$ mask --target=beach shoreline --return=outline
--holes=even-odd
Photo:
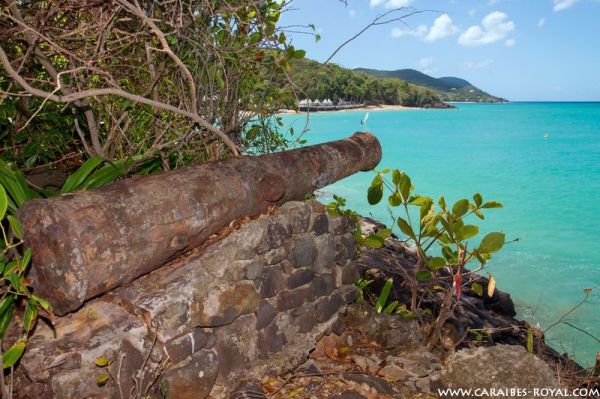
[[[348,109],[332,110],[325,110],[321,111],[316,109],[309,112],[314,113],[326,113],[349,112],[364,112],[377,111],[398,110],[402,110],[406,111],[411,110],[422,110],[428,108],[414,107],[410,107],[399,105],[369,105],[366,106]],[[299,114],[307,112],[305,111],[299,111],[292,109],[282,109],[278,111],[278,114]]]

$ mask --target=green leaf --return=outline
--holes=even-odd
[[[456,257],[454,253],[450,247],[448,246],[443,246],[442,249],[442,254],[447,262],[450,263],[455,263]]]
[[[479,233],[479,227],[472,225],[465,225],[460,228],[459,227],[458,232],[457,232],[461,239],[461,240],[465,240],[471,238],[475,236]]]
[[[19,261],[20,265],[20,270],[21,272],[25,271],[31,260],[32,253],[30,248],[27,248],[25,251],[23,258]]]
[[[411,180],[409,176],[405,174],[404,173],[401,177],[400,182],[398,186],[398,188],[402,197],[403,201],[408,201],[408,200],[412,186]]]
[[[480,296],[483,296],[483,288],[481,285],[481,284],[475,282],[471,284],[471,290]]]
[[[467,199],[461,199],[456,202],[453,206],[452,213],[454,216],[458,218],[463,216],[468,212],[469,208],[469,203]]]
[[[384,239],[379,236],[375,235],[371,235],[369,236],[364,238],[360,243],[365,246],[372,249],[378,249],[384,246]]]
[[[398,191],[396,191],[391,195],[389,196],[388,201],[389,205],[392,207],[396,207],[402,204],[402,199]]]
[[[382,238],[384,240],[390,237],[392,233],[392,230],[390,229],[380,229],[376,234],[377,236]]]
[[[95,365],[99,367],[105,367],[109,364],[109,360],[104,356],[99,356],[95,361]]]
[[[94,156],[89,159],[83,164],[67,179],[60,191],[61,194],[69,193],[80,188],[88,176],[92,173],[95,168],[103,162],[103,158],[98,156]]]
[[[97,376],[96,377],[96,382],[98,386],[102,386],[106,384],[107,383],[109,378],[109,374],[105,373]]]
[[[478,248],[478,253],[493,253],[499,251],[503,246],[505,242],[505,234],[498,232],[493,232],[486,235],[482,240]]]
[[[298,49],[300,50],[295,50],[292,55],[291,58],[296,59],[301,59],[305,57],[306,53],[306,51],[304,50]]]
[[[415,276],[418,281],[425,282],[430,281],[432,280],[432,276],[431,272],[427,271],[420,271],[416,273]]]
[[[0,185],[0,219],[1,221],[4,217],[6,213],[6,211],[8,207],[8,197],[6,191],[2,185]]]
[[[15,296],[11,295],[5,311],[0,315],[0,340],[4,338],[6,332],[12,321],[15,309],[14,301],[14,297]]]
[[[21,226],[19,221],[14,217],[12,215],[8,215],[7,218],[9,222],[11,229],[13,233],[19,240],[23,240],[23,235]]]
[[[473,199],[476,206],[479,207],[481,206],[483,200],[481,194],[479,193],[477,193],[473,195]]]
[[[433,200],[429,197],[425,196],[417,196],[408,203],[411,205],[422,207],[426,206],[425,207],[429,206],[433,204]]]
[[[383,181],[380,175],[378,173],[373,180],[368,190],[368,204],[373,205],[378,204],[381,200],[383,196]]]
[[[446,204],[445,200],[443,196],[441,196],[438,201],[438,205],[439,204],[441,209],[444,210],[446,209]]]
[[[368,202],[370,205],[374,205],[378,204],[381,200],[383,195],[383,186],[381,185],[377,185],[375,186],[370,186],[368,190]]]
[[[432,257],[434,258],[427,259],[426,263],[431,270],[438,270],[444,267],[447,263],[445,259],[441,257]]]
[[[38,313],[37,308],[37,303],[34,299],[30,299],[27,304],[23,319],[23,329],[26,334],[32,329],[36,322]]]
[[[378,300],[375,307],[377,312],[377,313],[381,313],[383,310],[387,301],[393,285],[393,278],[388,278],[390,279],[387,279],[385,284],[378,298]]]
[[[2,359],[3,369],[9,368],[15,364],[21,357],[25,349],[26,345],[26,341],[22,339],[18,341],[14,344],[3,354]]]
[[[403,173],[396,169],[395,168],[392,172],[392,181],[397,188],[400,185],[400,181],[403,174]]]
[[[384,314],[390,314],[394,312],[399,303],[398,301],[394,301],[390,303],[383,311]]]
[[[486,209],[491,208],[502,208],[503,206],[500,202],[494,201],[489,201],[487,202],[480,207]]]
[[[400,217],[398,217],[398,219],[397,223],[401,231],[406,235],[416,240],[416,236],[408,222],[404,219]]]
[[[529,325],[527,328],[527,350],[529,353],[533,353],[534,345],[534,340],[533,331],[531,327]]]
[[[50,312],[51,310],[52,312],[52,308],[49,302],[46,300],[35,295],[31,295],[31,298],[35,300],[43,309]]]
[[[485,218],[484,214],[480,211],[478,210],[474,210],[473,212],[479,219],[484,220]]]
[[[112,164],[108,164],[102,167],[96,171],[85,180],[82,187],[88,189],[92,189],[101,187],[116,180],[120,176],[124,174],[127,168],[128,168],[133,164],[133,160],[129,160],[125,161],[118,161]]]
[[[11,272],[8,277],[8,279],[16,292],[22,292],[22,277],[13,272]]]
[[[9,294],[0,301],[0,316],[4,314],[6,312],[10,305],[12,305],[14,302],[14,296]]]

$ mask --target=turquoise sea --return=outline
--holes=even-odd
[[[519,238],[519,242],[508,245],[492,259],[487,269],[495,275],[500,289],[510,292],[518,307],[520,317],[536,322],[544,329],[584,298],[584,288],[597,288],[589,304],[584,305],[567,319],[569,323],[600,337],[600,103],[507,103],[503,104],[456,104],[455,110],[433,110],[371,111],[365,128],[378,136],[383,148],[383,159],[379,168],[397,168],[407,172],[411,177],[417,193],[437,198],[443,193],[449,202],[480,192],[487,199],[499,200],[505,208],[489,211],[485,221],[481,222],[482,231],[503,230],[508,239]],[[363,128],[359,125],[366,112],[311,113],[308,124],[310,131],[304,135],[310,144],[344,138]],[[324,188],[324,197],[335,193],[347,198],[349,207],[363,214],[370,214],[388,224],[390,219],[386,207],[370,207],[366,200],[366,190],[372,178],[373,173],[361,173]],[[593,364],[596,352],[600,352],[600,343],[571,327],[563,324],[550,331],[547,339],[557,350],[568,352],[583,364]],[[302,130],[307,122],[306,115],[286,115],[283,120],[297,132]]]

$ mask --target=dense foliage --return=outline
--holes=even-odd
[[[290,60],[302,57],[305,53],[290,46],[286,35],[276,27],[283,7],[279,1],[216,1],[210,0],[169,2],[124,0],[98,1],[49,0],[12,2],[0,6],[0,117],[0,145],[3,159],[16,162],[20,167],[30,168],[52,162],[60,163],[95,155],[114,160],[137,157],[137,162],[156,158],[158,168],[177,167],[191,162],[219,158],[237,153],[243,145],[242,134],[250,118],[269,116],[279,108],[292,106],[294,101],[285,78]]]
[[[330,99],[335,102],[339,99],[372,105],[378,104],[411,106],[412,107],[445,107],[445,105],[434,91],[426,88],[416,86],[397,79],[377,78],[364,73],[350,70],[334,64],[328,64],[324,65],[308,59],[294,60],[292,77],[296,85],[301,89],[298,95],[301,99],[305,98],[314,100]]]
[[[405,81],[417,85],[426,87],[434,90],[443,101],[470,102],[501,102],[506,100],[492,95],[474,86],[466,80],[454,77],[447,77],[435,78],[414,69],[405,69],[390,71],[358,68],[356,71],[363,72],[373,76],[385,78],[393,78]]]

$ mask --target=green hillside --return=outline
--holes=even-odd
[[[293,61],[291,75],[292,79],[299,89],[298,93],[299,99],[329,99],[336,103],[339,99],[370,105],[377,105],[382,104],[429,108],[449,108],[450,106],[442,101],[438,93],[431,89],[408,83],[399,79],[375,77],[365,73],[344,68],[338,65],[332,64],[324,65],[308,59],[301,59]]]
[[[454,77],[449,77],[435,78],[414,69],[404,69],[392,71],[388,71],[359,68],[353,71],[366,73],[373,76],[385,78],[394,78],[414,84],[426,87],[436,91],[443,101],[460,101],[483,102],[501,102],[506,100],[492,95],[474,86],[466,80]]]

